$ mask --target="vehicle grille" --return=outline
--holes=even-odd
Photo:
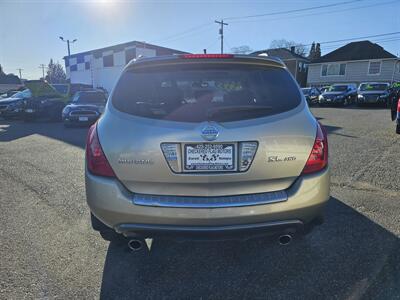
[[[374,94],[367,94],[369,95],[364,95],[364,98],[367,100],[377,100],[379,96],[380,95]]]
[[[207,208],[228,207],[234,207],[266,204],[286,201],[288,198],[286,191],[278,191],[274,192],[231,196],[207,197],[177,196],[150,195],[144,194],[135,194],[133,197],[133,203],[137,205],[167,207]]]
[[[72,116],[94,116],[98,115],[98,113],[94,111],[84,110],[80,110],[78,111],[73,111],[69,114]]]
[[[7,107],[7,105],[0,105],[0,110],[5,110]]]

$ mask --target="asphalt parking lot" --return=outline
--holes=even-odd
[[[387,110],[376,108],[312,108],[313,112],[328,129],[330,144],[330,164],[332,172],[331,197],[326,213],[326,221],[310,235],[287,246],[279,246],[276,241],[261,239],[244,242],[190,242],[154,241],[150,255],[130,252],[125,244],[104,242],[90,227],[88,209],[86,205],[83,172],[84,147],[87,129],[77,128],[66,129],[60,123],[28,123],[0,120],[0,258],[0,299],[40,298],[165,299],[236,299],[400,299],[400,136],[396,135]]]

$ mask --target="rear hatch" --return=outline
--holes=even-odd
[[[98,133],[101,145],[118,179],[132,192],[159,195],[205,196],[221,196],[260,193],[287,189],[300,175],[309,156],[316,136],[316,122],[302,99],[301,93],[293,78],[282,65],[266,60],[210,59],[199,62],[195,59],[176,59],[135,64],[126,69],[117,83],[105,113],[98,125]]]

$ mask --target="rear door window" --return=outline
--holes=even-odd
[[[113,93],[112,102],[115,108],[123,112],[137,116],[149,118],[185,122],[201,122],[206,121],[229,122],[268,116],[284,112],[292,109],[299,105],[301,100],[300,92],[296,83],[285,69],[274,67],[256,67],[239,65],[227,66],[203,65],[199,66],[187,65],[181,65],[173,67],[150,68],[135,70],[127,70],[121,77]]]

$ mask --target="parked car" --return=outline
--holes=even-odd
[[[29,89],[25,89],[25,90],[14,93],[11,97],[3,99],[0,100],[0,117],[2,117],[5,119],[17,118],[21,117],[24,109],[24,101],[31,98],[32,94],[30,90]]]
[[[10,90],[0,95],[0,99],[5,98],[10,98],[15,94],[19,92],[19,90]]]
[[[107,100],[105,93],[101,90],[93,90],[89,91],[81,91],[76,93],[73,98],[71,103],[66,106],[65,107],[62,112],[62,119],[65,126],[69,126],[75,124],[91,124],[95,122],[100,116],[104,112],[104,108]]]
[[[329,90],[330,86],[328,85],[326,86],[324,86],[319,89],[319,90],[321,94]]]
[[[318,102],[318,98],[321,93],[320,92],[317,88],[313,87],[308,87],[310,88],[303,88],[301,89],[305,97],[308,104],[310,105],[317,104]]]
[[[220,54],[186,54],[171,56],[139,59],[128,64],[118,80],[102,117],[88,130],[85,179],[87,201],[91,211],[92,226],[107,240],[115,239],[118,233],[129,238],[128,246],[135,250],[141,247],[145,238],[176,236],[192,238],[203,236],[227,238],[248,238],[256,234],[275,234],[281,244],[289,243],[293,235],[301,235],[320,222],[324,207],[329,197],[328,145],[326,132],[311,113],[294,79],[281,61],[270,57],[251,57],[244,55]]]
[[[24,101],[23,119],[26,121],[32,121],[38,119],[47,119],[53,121],[61,121],[61,113],[66,104],[68,100],[68,97],[59,93],[46,82],[41,80],[33,80],[29,81],[26,81],[25,84],[32,92],[32,97]]]
[[[388,90],[389,94],[389,105],[391,112],[391,119],[396,122],[396,133],[400,135],[400,82],[396,82],[392,84]]]
[[[389,98],[389,93],[388,89],[390,84],[388,83],[369,82],[371,83],[361,83],[358,89],[357,105],[372,104],[379,104],[387,106]]]
[[[357,95],[357,90],[355,85],[351,84],[334,84],[329,87],[329,89],[319,96],[318,102],[320,106],[329,105],[340,105],[345,106],[355,102]]]

